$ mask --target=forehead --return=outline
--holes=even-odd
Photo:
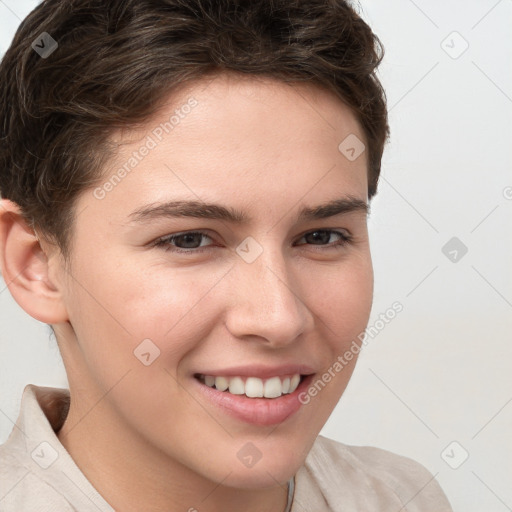
[[[267,76],[249,75],[229,71],[218,74],[213,74],[185,84],[163,97],[158,111],[140,128],[130,127],[112,134],[111,140],[119,146],[121,156],[125,156],[142,137],[155,132],[158,145],[162,139],[201,143],[202,149],[206,149],[206,142],[217,143],[215,149],[220,150],[226,146],[239,145],[242,140],[247,148],[253,141],[261,139],[266,135],[272,140],[280,132],[279,140],[267,148],[281,143],[283,148],[297,142],[296,153],[300,152],[299,142],[301,138],[313,139],[320,134],[327,144],[340,142],[339,137],[354,134],[362,141],[365,137],[360,125],[350,108],[332,92],[314,83],[296,82],[287,83]],[[124,145],[129,146],[123,155]]]
[[[198,81],[169,94],[161,104],[159,110],[142,127],[125,129],[113,135],[112,140],[118,147],[117,155],[109,164],[100,183],[107,193],[101,204],[91,202],[100,211],[108,207],[126,210],[128,202],[135,210],[138,205],[183,198],[219,203],[219,198],[235,207],[258,204],[265,210],[265,203],[271,204],[274,211],[279,207],[289,207],[307,193],[316,203],[327,200],[342,193],[367,200],[366,154],[352,161],[340,153],[339,144],[348,137],[354,136],[362,141],[364,136],[358,122],[348,107],[332,93],[312,84],[297,83],[289,84],[265,77],[242,77],[231,74],[222,74]],[[287,193],[290,205],[283,199]]]

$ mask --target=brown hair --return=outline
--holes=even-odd
[[[384,145],[389,133],[385,95],[375,72],[383,57],[382,44],[349,3],[343,0],[44,0],[22,22],[0,64],[0,195],[17,203],[29,224],[58,244],[65,258],[68,253],[76,199],[81,192],[101,180],[103,166],[112,153],[108,137],[115,129],[134,126],[145,121],[156,111],[161,100],[178,87],[209,74],[230,71],[271,77],[286,82],[309,82],[332,91],[352,109],[365,134],[368,160],[368,198],[376,193]],[[43,57],[34,46],[45,47],[40,37],[44,31],[59,44],[52,53]]]

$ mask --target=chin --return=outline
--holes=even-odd
[[[303,446],[299,448],[295,445],[286,446],[282,441],[278,444],[261,439],[253,442],[249,441],[242,443],[242,447],[231,460],[226,461],[226,470],[221,479],[225,478],[229,474],[223,484],[231,487],[249,489],[261,489],[285,484],[293,477],[303,464],[306,454]]]

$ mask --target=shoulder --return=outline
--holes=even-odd
[[[53,487],[38,476],[26,459],[27,454],[22,450],[12,446],[9,440],[4,444],[0,446],[0,511],[5,512],[21,512],[26,511],[51,512],[57,510],[64,512],[71,512],[75,510]]]
[[[5,512],[65,512],[99,510],[112,511],[111,507],[105,503],[81,472],[60,442],[54,429],[60,425],[66,410],[67,389],[49,388],[29,384],[24,388],[17,420],[6,442],[0,446],[0,511]]]
[[[342,499],[345,504],[352,503],[358,510],[362,507],[369,510],[386,510],[398,505],[408,512],[451,512],[452,510],[444,493],[432,474],[421,464],[409,458],[375,447],[346,445],[319,435],[305,461],[305,468],[310,484],[318,487],[327,502]]]

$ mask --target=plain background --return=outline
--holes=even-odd
[[[375,325],[379,334],[369,338],[350,384],[322,433],[347,444],[379,446],[422,462],[439,480],[456,512],[503,512],[512,510],[512,336],[512,37],[512,0],[361,0],[361,13],[383,42],[387,54],[379,72],[387,93],[390,112],[391,139],[385,151],[379,192],[373,201],[369,224],[375,275],[375,300],[369,326]],[[0,443],[6,439],[17,416],[22,390],[27,383],[63,387],[68,385],[60,358],[48,327],[30,318],[13,300],[0,277]],[[0,0],[0,54],[4,54],[21,20],[38,4],[31,0]],[[375,322],[398,300],[404,310],[383,327]]]

